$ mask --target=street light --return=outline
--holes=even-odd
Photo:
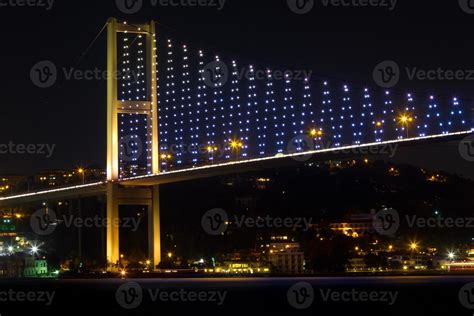
[[[211,165],[214,161],[214,154],[217,150],[218,152],[218,147],[217,147],[213,145],[209,145],[207,148],[207,152],[211,155]]]
[[[323,135],[323,131],[314,128],[309,131],[309,135],[311,136],[313,141],[315,140],[320,141],[321,141]],[[320,145],[318,144],[315,145],[313,142],[313,146],[318,149],[320,148]]]
[[[417,251],[418,245],[415,241],[410,243],[411,254],[410,259],[413,260],[413,254],[416,249]]]
[[[167,167],[168,165],[167,161],[171,161],[172,157],[172,155],[171,154],[163,153],[160,156],[161,160],[166,163],[165,164]]]
[[[237,140],[232,140],[230,144],[230,146],[231,150],[235,150],[236,152],[236,159],[238,160],[240,148],[241,150],[244,146],[242,142]]]
[[[319,137],[323,136],[323,132],[321,130],[313,129],[310,131],[310,135],[314,137],[319,136]]]
[[[408,139],[409,137],[409,123],[413,122],[413,118],[408,115],[404,114],[399,117],[399,121],[402,126],[406,126],[407,136]]]
[[[85,170],[83,168],[79,168],[77,171],[78,173],[82,175],[82,184],[85,184]]]

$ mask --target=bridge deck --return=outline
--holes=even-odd
[[[472,130],[450,134],[429,136],[402,140],[397,140],[359,145],[310,151],[301,153],[287,154],[283,154],[272,157],[268,157],[221,163],[203,166],[198,166],[156,174],[124,179],[118,181],[119,185],[126,187],[151,186],[169,183],[185,181],[202,178],[226,175],[236,173],[240,173],[300,164],[303,161],[326,161],[330,159],[347,159],[360,156],[363,151],[372,152],[371,148],[375,148],[392,144],[408,146],[409,145],[419,145],[424,143],[445,142],[457,140],[474,132]],[[0,197],[0,207],[14,206],[24,204],[46,201],[107,194],[107,182],[103,181],[82,185],[78,185],[10,196]]]

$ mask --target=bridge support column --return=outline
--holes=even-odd
[[[120,254],[119,253],[119,229],[118,225],[112,224],[115,223],[119,217],[119,206],[117,194],[118,188],[117,184],[111,183],[107,183],[107,215],[107,232],[106,245],[107,253],[106,255],[108,270],[114,270],[114,266],[118,263]]]
[[[148,259],[153,270],[156,270],[161,260],[161,240],[160,205],[159,186],[155,186],[146,188],[132,188],[122,187],[113,183],[107,183],[107,238],[106,242],[108,271],[117,271],[120,258],[119,235],[119,225],[114,224],[119,222],[119,209],[120,205],[130,205],[135,206],[144,205],[148,206]]]
[[[151,189],[152,191],[152,202],[148,209],[148,237],[149,255],[149,259],[151,262],[154,271],[157,269],[157,265],[161,262],[161,238],[160,207],[159,186],[155,186]]]

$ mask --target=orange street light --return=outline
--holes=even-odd
[[[207,147],[207,151],[211,156],[211,165],[214,161],[214,153],[218,151],[218,147],[214,145],[210,145]]]
[[[407,136],[408,139],[409,137],[409,123],[413,122],[413,118],[408,115],[404,114],[398,118],[399,121],[402,126],[406,126]]]
[[[231,150],[232,150],[236,151],[236,158],[238,161],[239,153],[240,149],[244,147],[244,145],[241,141],[237,140],[233,140],[230,142],[230,146]]]
[[[310,131],[310,135],[314,137],[319,136],[319,137],[323,136],[323,132],[321,130],[313,129],[311,130]]]
[[[85,184],[85,170],[84,168],[80,168],[76,171],[80,174],[81,174],[82,178],[82,184]]]

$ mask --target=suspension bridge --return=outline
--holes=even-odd
[[[154,267],[161,261],[159,185],[168,183],[254,170],[292,163],[300,163],[309,159],[325,160],[345,150],[357,150],[393,144],[407,144],[446,141],[463,137],[473,131],[469,111],[458,96],[438,98],[434,95],[404,94],[382,89],[356,86],[312,77],[310,72],[293,72],[289,70],[241,64],[236,59],[213,55],[163,37],[153,21],[143,25],[133,25],[111,18],[107,23],[108,73],[120,75],[108,77],[107,86],[107,179],[99,182],[1,197],[0,206],[8,207],[97,195],[107,195],[107,218],[111,221],[118,218],[120,205],[148,205],[148,231],[149,257]],[[119,227],[107,227],[106,256],[111,268],[119,259]]]

